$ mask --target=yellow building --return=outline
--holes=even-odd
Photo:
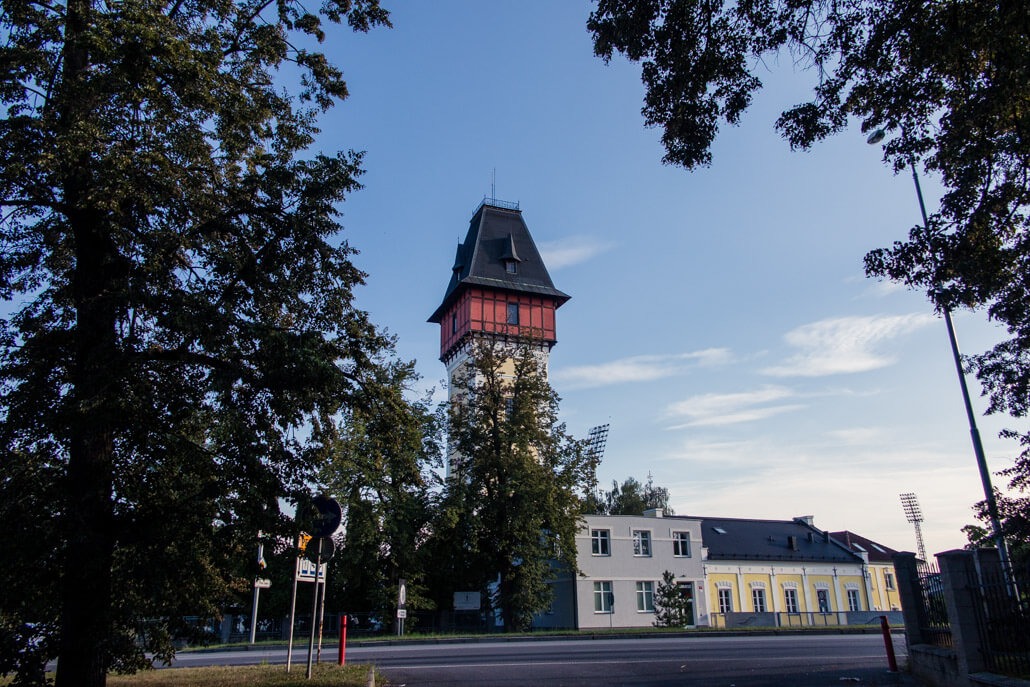
[[[876,603],[869,565],[862,557],[815,527],[810,516],[787,521],[725,518],[702,518],[702,540],[706,549],[705,580],[711,626],[776,626],[864,624],[869,622]]]
[[[893,557],[897,551],[849,531],[830,532],[830,536],[850,550],[867,560],[871,584],[872,610],[883,611],[901,611],[901,603],[894,572]]]

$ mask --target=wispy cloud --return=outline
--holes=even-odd
[[[698,351],[667,355],[652,355],[634,356],[595,365],[576,366],[553,371],[550,376],[557,383],[567,388],[591,388],[618,384],[656,380],[684,374],[693,367],[725,364],[733,360],[729,350],[724,348],[711,348]]]
[[[889,366],[895,362],[894,356],[878,352],[878,346],[889,340],[905,335],[934,322],[935,318],[927,313],[892,316],[859,316],[828,319],[804,325],[789,332],[784,337],[788,344],[798,351],[781,365],[765,368],[762,372],[767,375],[779,377],[795,376],[810,377],[862,372]]]
[[[687,427],[710,426],[721,426],[755,421],[804,408],[803,404],[782,402],[798,397],[795,392],[787,388],[779,386],[767,386],[753,391],[724,394],[702,394],[671,404],[666,410],[666,416],[678,421],[669,429],[681,429]]]
[[[596,256],[613,248],[615,244],[603,241],[587,236],[571,236],[560,240],[541,242],[538,246],[542,259],[549,269],[553,270],[585,262]]]

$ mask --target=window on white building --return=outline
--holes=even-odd
[[[650,531],[642,530],[632,530],[633,552],[634,556],[651,556],[651,535]]]
[[[654,612],[654,583],[650,581],[636,582],[637,612]]]
[[[690,557],[691,553],[690,544],[689,532],[673,532],[674,556],[681,557]]]
[[[784,594],[785,606],[786,612],[794,614],[799,613],[798,599],[797,590],[793,588],[784,588]]]
[[[610,556],[610,531],[605,529],[596,529],[591,531],[591,538],[592,554],[598,556]]]
[[[613,613],[614,598],[612,590],[612,583],[608,581],[594,582],[593,586],[594,592],[594,599],[595,613]]]

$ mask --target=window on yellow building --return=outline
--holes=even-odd
[[[755,613],[762,613],[766,612],[765,590],[761,588],[752,588],[752,598]]]
[[[793,614],[799,613],[797,590],[793,588],[784,588],[784,596],[786,612]]]
[[[718,598],[719,612],[724,614],[733,612],[732,590],[728,588],[718,588]]]

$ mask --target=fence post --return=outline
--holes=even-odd
[[[923,628],[927,625],[928,621],[923,601],[917,563],[916,554],[911,552],[898,552],[893,557],[897,585],[905,628],[906,643],[908,647],[927,643],[923,633]]]
[[[983,672],[986,668],[983,658],[977,615],[977,599],[972,586],[978,583],[973,552],[964,550],[953,550],[937,554],[941,575],[942,589],[952,636],[953,648],[956,654],[960,674],[967,676],[972,673]]]

